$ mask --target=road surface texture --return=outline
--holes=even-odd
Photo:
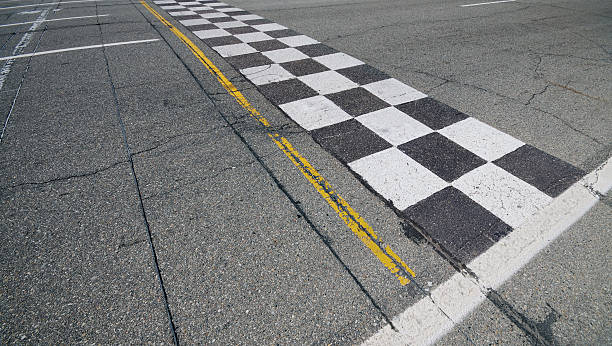
[[[611,293],[612,202],[610,198],[612,142],[611,92],[612,6],[607,1],[509,1],[479,4],[467,1],[230,0],[226,1],[0,0],[1,225],[0,240],[0,339],[2,343],[423,344],[612,344]]]

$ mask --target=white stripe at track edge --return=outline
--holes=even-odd
[[[51,19],[44,20],[41,22],[49,22],[60,21],[78,19],[91,18],[104,17],[109,16],[108,14],[105,14],[101,15],[81,16],[74,17],[70,17]],[[8,24],[0,25],[0,27],[6,27],[24,25],[35,23],[37,21],[31,21],[29,22],[14,23]]]
[[[60,5],[74,3],[81,3],[90,2],[105,1],[103,0],[75,0],[73,1],[62,1],[58,2],[44,3],[32,4],[15,6],[5,7],[0,7],[0,10],[13,9],[32,7],[43,6],[47,6]]]
[[[0,58],[0,61],[21,58],[26,58],[32,56],[37,56],[51,54],[66,52],[70,51],[74,51],[98,48],[125,45],[141,43],[146,43],[158,41],[161,39],[145,39],[147,40],[142,40],[121,42],[84,46],[67,48],[40,52],[23,54],[20,55],[4,57]]]
[[[495,289],[499,287],[526,264],[543,249],[583,216],[599,201],[599,196],[606,194],[612,186],[612,157],[606,162],[580,180],[555,199],[539,213],[534,216],[525,224],[516,229],[469,263],[467,267],[477,276],[479,281],[456,272],[450,279],[431,291],[431,295],[422,299],[391,320],[398,331],[394,331],[388,324],[363,343],[365,345],[425,345],[432,344],[447,333],[486,299],[485,293],[490,289]]]
[[[37,29],[48,15],[50,11],[46,10],[40,14],[34,22],[32,22],[32,25],[20,40],[14,48],[12,52],[13,56],[19,55],[29,44],[33,35],[33,31]],[[10,72],[12,66],[14,62],[14,59],[7,58],[9,59],[1,59],[3,60],[7,60],[6,62],[0,71],[0,91],[3,89],[4,83]]]
[[[517,0],[500,0],[502,1],[497,1],[480,3],[468,4],[464,5],[460,5],[460,7],[468,7],[484,5],[492,4],[505,3],[511,2],[515,2]]]

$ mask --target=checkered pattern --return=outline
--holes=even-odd
[[[576,168],[429,97],[422,93],[351,56],[337,51],[313,39],[251,13],[224,3],[213,1],[176,2],[171,0],[155,1],[235,67],[265,95],[299,125],[310,132],[314,139],[364,179],[373,189],[445,246],[461,260],[470,260],[542,208],[585,173]]]

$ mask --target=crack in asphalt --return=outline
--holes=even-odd
[[[116,162],[110,165],[96,170],[68,175],[47,180],[43,181],[39,181],[25,182],[13,185],[4,186],[0,188],[2,190],[8,190],[24,186],[40,185],[44,185],[78,178],[90,177],[109,170],[113,168],[122,164],[129,163],[125,160]]]

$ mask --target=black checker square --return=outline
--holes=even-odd
[[[319,43],[315,44],[307,45],[295,47],[299,51],[310,57],[315,57],[332,54],[337,53],[338,51],[324,44]]]
[[[199,14],[207,14],[212,13],[216,13],[219,11],[212,9],[208,10],[196,10],[192,11],[195,12]]]
[[[211,47],[221,46],[235,44],[243,43],[242,41],[237,38],[233,36],[222,36],[224,37],[219,37],[209,38],[203,39],[204,42]]]
[[[357,116],[376,111],[390,106],[389,104],[375,96],[365,89],[359,87],[327,95],[325,96],[350,115]]]
[[[281,30],[267,31],[266,34],[274,38],[278,38],[301,35],[293,30],[287,29],[283,29]],[[248,23],[251,25],[255,25],[256,24],[252,24]]]
[[[207,30],[211,30],[218,29],[218,27],[216,25],[212,24],[201,24],[197,25],[189,26],[187,27],[190,31],[195,32],[193,31]]]
[[[251,14],[250,12],[246,11],[237,11],[233,12],[229,12],[228,15],[232,16],[247,15]]]
[[[243,24],[244,23],[248,25],[256,25],[265,24],[269,24],[273,23],[273,22],[267,19],[256,19],[254,20],[243,20]],[[232,16],[236,16],[235,13],[232,13]]]
[[[225,58],[231,65],[238,69],[242,69],[251,67],[267,65],[273,64],[272,60],[262,54],[257,52],[258,53],[253,53],[235,56]]]
[[[311,131],[312,137],[324,148],[329,151],[344,163],[348,163],[391,147],[392,145],[380,137],[375,133],[354,119],[351,119],[346,121]]]
[[[276,105],[279,105],[299,100],[311,97],[318,95],[318,93],[307,85],[297,79],[292,79],[288,80],[258,86],[260,92]]]
[[[231,22],[236,21],[236,20],[230,17],[216,17],[214,18],[210,18],[206,19],[208,20],[212,23]]]
[[[373,67],[369,65],[365,64],[359,65],[342,69],[336,71],[349,79],[354,82],[360,85],[364,85],[391,78],[388,75]]]
[[[523,145],[514,151],[494,161],[493,163],[543,192],[552,197],[556,197],[585,175],[585,172],[558,158],[544,152],[530,145]]]
[[[266,41],[261,41],[248,43],[249,45],[255,49],[260,52],[289,48],[289,46],[277,40],[264,40]]]
[[[464,263],[468,262],[485,251],[497,241],[512,231],[512,227],[507,224],[454,187],[450,186],[441,190],[401,212],[403,215],[417,224],[430,236],[447,250],[457,259]]]
[[[467,115],[447,105],[437,101],[429,97],[398,105],[395,107],[415,119],[423,123],[433,129],[438,130],[469,117]]]
[[[438,133],[434,132],[398,146],[398,148],[419,163],[443,179],[448,182],[452,182],[466,173],[488,162]]]
[[[301,76],[323,72],[330,69],[312,59],[304,59],[300,60],[283,63],[280,64],[282,67],[296,76]]]
[[[198,19],[202,19],[202,17],[200,15],[196,14],[192,15],[178,16],[176,16],[176,19],[180,21],[187,20]]]
[[[223,29],[226,31],[234,35],[241,34],[257,32],[259,32],[258,30],[252,27],[248,26],[244,26],[242,27],[229,28]]]

